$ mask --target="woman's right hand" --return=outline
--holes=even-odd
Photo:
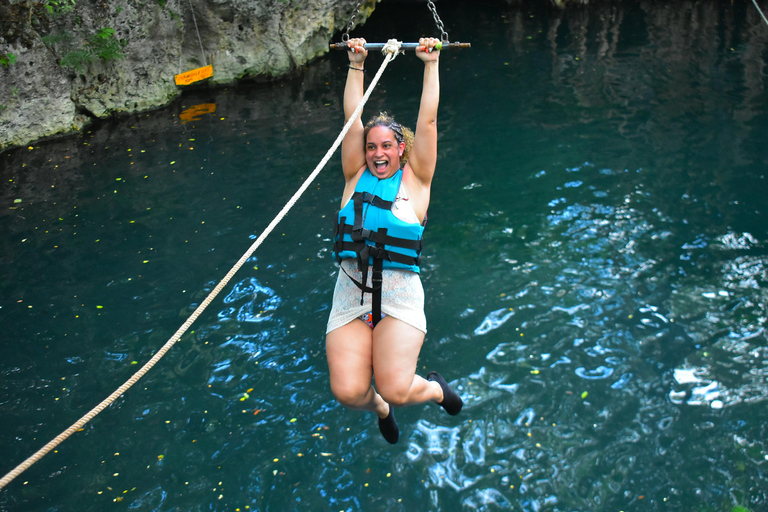
[[[362,64],[365,60],[367,55],[367,51],[363,46],[367,41],[363,38],[353,38],[346,41],[349,48],[348,55],[350,63],[358,64]]]

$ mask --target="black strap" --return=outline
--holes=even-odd
[[[363,224],[365,217],[363,210],[363,205],[368,204],[384,210],[391,210],[393,203],[392,201],[387,201],[376,195],[368,192],[355,192],[352,196],[354,207],[355,221],[353,229],[359,231],[363,230]]]
[[[346,217],[340,219],[341,225],[337,224],[335,235],[336,240],[342,240],[344,234],[349,234],[353,241],[358,242],[366,239],[377,244],[387,245],[421,252],[423,245],[423,239],[417,239],[419,240],[401,238],[388,235],[385,230],[373,231],[349,225],[345,223]]]
[[[393,201],[388,201],[381,198],[381,197],[369,192],[364,191],[362,192],[354,192],[352,197],[354,201],[358,201],[362,203],[367,203],[384,210],[391,210],[393,205]]]
[[[384,200],[380,197],[368,192],[355,192],[352,197],[354,208],[355,220],[354,225],[350,226],[345,222],[346,218],[340,218],[336,225],[334,249],[338,258],[343,251],[350,251],[356,254],[358,262],[358,268],[361,273],[362,283],[356,280],[341,266],[342,270],[362,292],[360,305],[364,304],[364,293],[372,293],[372,323],[374,328],[382,318],[381,303],[383,264],[384,260],[400,263],[406,265],[419,265],[420,256],[413,257],[386,250],[385,246],[395,247],[413,250],[420,254],[423,243],[421,239],[415,240],[392,237],[387,234],[387,227],[374,231],[363,228],[364,217],[363,212],[363,204],[368,204],[384,210],[391,210],[393,202]],[[372,258],[373,263],[372,268],[372,286],[368,288],[367,283],[369,264]],[[349,234],[353,242],[347,242],[343,240],[345,234]],[[367,240],[376,244],[369,246]]]
[[[382,318],[381,306],[382,286],[382,278],[383,260],[377,257],[374,261],[372,279],[372,285],[373,289],[372,296],[372,324],[374,328]]]
[[[347,273],[342,264],[340,267],[341,269],[357,287],[365,293],[373,293],[374,289],[373,287],[369,287],[366,285],[358,281],[348,273]],[[361,305],[363,304],[363,300],[361,297]]]
[[[364,297],[365,293],[371,293],[372,297],[372,323],[374,328],[382,318],[381,305],[381,297],[383,277],[383,264],[384,258],[380,257],[383,253],[389,253],[380,247],[365,245],[359,256],[365,256],[365,261],[363,265],[360,269],[362,273],[362,282],[356,280],[340,265],[341,269],[345,274],[361,291],[361,297],[360,304],[364,305]],[[366,286],[368,271],[368,259],[371,255],[371,252],[375,254],[373,257],[372,276],[372,287]]]
[[[420,265],[420,256],[416,257],[406,255],[374,246],[367,245],[363,242],[337,242],[334,246],[334,250],[337,255],[343,252],[349,251],[353,252],[357,255],[358,267],[361,271],[363,266],[368,266],[370,261],[370,257],[376,258],[378,257],[384,260],[408,266],[416,265]]]

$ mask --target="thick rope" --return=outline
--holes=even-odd
[[[756,0],[752,0],[752,1],[766,25],[768,25],[768,20],[758,5]]]
[[[69,437],[80,429],[123,394],[148,372],[171,348],[189,328],[252,255],[285,216],[319,174],[330,159],[355,121],[360,115],[364,106],[387,66],[396,57],[400,44],[391,39],[384,51],[387,55],[353,114],[349,119],[333,144],[311,174],[257,239],[176,332],[149,361],[121,386],[84,416],[7,474],[0,481],[0,490]]]

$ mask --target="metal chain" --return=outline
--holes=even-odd
[[[356,18],[359,14],[359,10],[364,1],[365,0],[359,0],[352,14],[345,31],[341,38],[343,43],[349,41],[349,33],[354,27]]]
[[[448,34],[445,29],[444,25],[437,12],[437,10],[433,0],[427,0],[429,8],[433,15],[434,20],[437,26],[441,33],[441,42],[445,43],[449,42]]]
[[[439,15],[433,0],[427,0],[429,8],[432,14],[437,27],[441,34],[441,41],[445,43],[449,42],[449,36]],[[354,29],[356,17],[359,15],[359,11],[361,6],[365,0],[359,0],[352,14],[345,31],[341,38],[342,42],[346,42],[350,39],[349,32]]]

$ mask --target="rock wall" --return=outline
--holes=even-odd
[[[174,75],[212,63],[215,75],[207,81],[213,84],[230,83],[245,77],[275,77],[287,74],[327,51],[329,42],[337,32],[344,30],[357,0],[136,0],[129,2],[110,2],[100,0],[0,0],[0,151],[51,136],[69,134],[82,129],[93,118],[102,118],[121,113],[134,113],[166,105],[181,93],[182,86],[175,86]],[[365,19],[374,8],[375,0],[365,0],[358,23]]]

